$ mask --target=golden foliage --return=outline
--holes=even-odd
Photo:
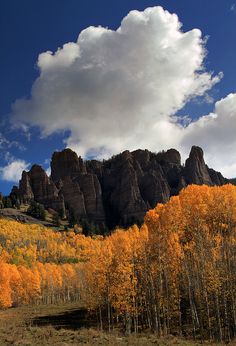
[[[89,309],[98,309],[102,329],[102,321],[105,317],[110,327],[114,321],[122,320],[128,333],[132,327],[135,331],[141,328],[150,328],[161,335],[191,330],[194,335],[198,334],[220,340],[228,340],[234,336],[236,316],[236,187],[229,185],[218,187],[198,186],[190,185],[177,196],[173,197],[164,205],[160,204],[146,214],[143,226],[139,228],[135,225],[126,230],[118,229],[107,237],[97,236],[92,238],[70,232],[58,233],[36,225],[25,225],[12,221],[0,220],[0,307],[5,308],[21,304],[33,304],[38,302],[51,303],[84,299]]]

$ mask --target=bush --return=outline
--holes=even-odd
[[[69,211],[69,215],[68,219],[69,223],[69,227],[74,227],[77,222],[78,224],[78,218],[73,208],[70,208]]]
[[[54,225],[57,227],[60,227],[61,225],[61,220],[58,214],[59,213],[54,213],[56,214],[53,214],[52,220]]]
[[[45,209],[43,205],[34,201],[32,201],[27,211],[28,214],[38,219],[40,219],[44,221],[46,218],[46,214]]]
[[[12,201],[10,197],[3,197],[3,204],[4,208],[12,208]]]

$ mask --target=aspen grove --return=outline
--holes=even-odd
[[[164,204],[159,204],[147,213],[143,224],[140,228],[135,225],[125,230],[118,228],[107,237],[99,236],[87,237],[74,231],[56,232],[38,225],[28,225],[2,219],[0,221],[0,309],[27,304],[54,304],[63,302],[80,301],[91,311],[97,314],[100,329],[112,330],[118,326],[123,328],[126,333],[137,332],[148,329],[160,336],[171,334],[197,337],[203,339],[231,341],[236,335],[236,187],[232,185],[216,187],[190,185]]]

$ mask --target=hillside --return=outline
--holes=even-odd
[[[0,219],[4,219],[13,220],[28,224],[36,224],[51,227],[53,226],[52,222],[46,221],[48,220],[45,221],[38,219],[27,214],[27,212],[22,207],[20,210],[15,208],[2,208],[4,209],[0,209]]]

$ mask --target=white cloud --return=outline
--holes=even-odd
[[[236,4],[234,3],[233,3],[230,8],[230,11],[235,12],[236,10]]]
[[[0,149],[3,149],[4,147],[9,145],[9,142],[1,132],[0,135]]]
[[[3,149],[15,147],[19,149],[21,151],[25,151],[26,149],[22,144],[17,141],[11,141],[6,138],[1,132],[0,135],[0,149]]]
[[[76,150],[80,155],[84,156],[93,154],[101,157],[105,157],[125,149],[147,148],[156,151],[179,145],[183,130],[182,126],[177,123],[173,115],[191,99],[202,95],[221,79],[221,75],[213,77],[211,73],[206,71],[204,67],[204,59],[206,54],[205,41],[199,29],[183,32],[177,15],[165,11],[160,7],[153,7],[141,12],[132,10],[123,20],[120,27],[115,31],[100,27],[90,27],[82,31],[75,43],[71,42],[66,44],[54,54],[50,51],[40,54],[38,58],[38,64],[40,75],[33,85],[30,99],[20,99],[14,103],[12,111],[12,119],[14,123],[40,126],[43,136],[47,136],[55,132],[69,130],[71,135],[66,140],[66,145]]]
[[[188,148],[193,144],[200,145],[205,151],[206,160],[211,166],[220,171],[227,177],[236,177],[236,153],[235,149],[236,145],[236,93],[232,93],[227,96],[216,103],[214,112],[208,115],[202,117],[195,122],[193,122],[186,127],[183,132],[182,141],[180,146],[184,152]]]
[[[22,171],[28,169],[28,168],[30,164],[24,161],[25,160],[15,159],[15,160],[8,163],[9,164],[4,167],[1,167],[0,169],[1,179],[7,181],[14,182],[18,182],[21,177]]]
[[[50,166],[46,169],[46,173],[49,178],[51,175],[51,167]]]
[[[90,27],[82,31],[75,43],[70,42],[54,53],[50,51],[40,54],[38,58],[39,76],[32,86],[31,98],[16,100],[12,110],[12,121],[25,126],[40,126],[43,136],[47,136],[55,132],[69,130],[71,135],[66,139],[66,145],[77,151],[81,156],[92,155],[99,157],[105,157],[126,149],[147,148],[154,151],[175,147],[181,151],[186,157],[192,145],[203,146],[207,163],[228,176],[236,176],[236,94],[231,94],[216,103],[214,112],[202,117],[193,122],[189,116],[178,118],[175,114],[191,99],[202,95],[204,101],[210,103],[214,102],[206,92],[222,78],[222,74],[214,76],[204,68],[205,48],[206,40],[202,38],[200,30],[194,29],[184,33],[181,29],[181,24],[175,14],[171,14],[160,7],[153,7],[141,12],[131,11],[123,20],[120,27],[115,31],[100,27]]]

